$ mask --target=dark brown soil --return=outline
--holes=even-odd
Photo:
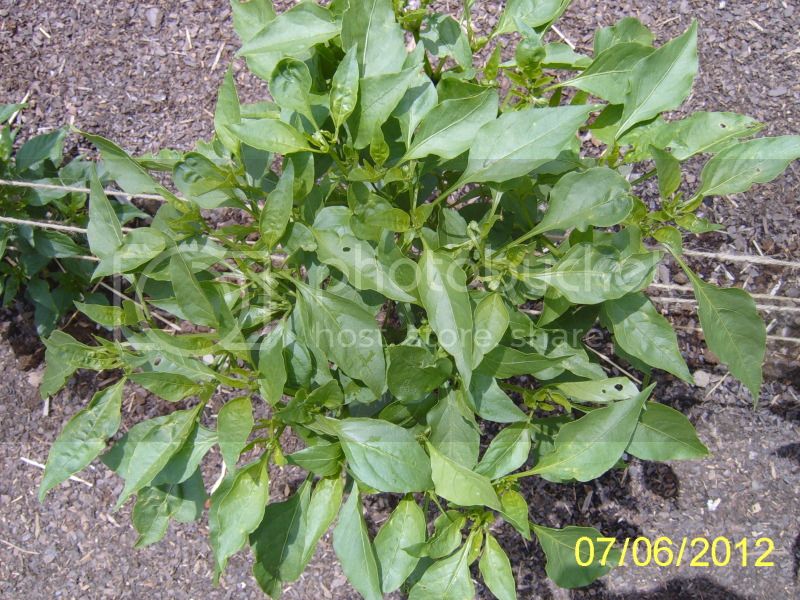
[[[753,411],[748,395],[718,366],[693,332],[681,336],[692,367],[706,386],[696,390],[664,379],[658,387],[658,397],[688,414],[714,455],[706,461],[665,465],[634,463],[627,471],[612,473],[591,484],[558,487],[536,480],[527,490],[534,521],[553,526],[588,524],[616,536],[726,536],[732,540],[769,536],[775,541],[774,568],[620,568],[586,591],[558,591],[543,578],[543,555],[536,544],[525,544],[504,526],[497,531],[515,566],[522,598],[692,599],[800,597],[800,419],[799,346],[772,340],[760,406]],[[217,86],[237,46],[226,0],[171,2],[0,0],[0,103],[19,101],[30,92],[29,109],[22,120],[26,134],[68,123],[114,139],[136,154],[168,146],[187,150],[198,139],[210,137]],[[220,589],[210,586],[211,561],[206,522],[172,528],[163,543],[137,552],[128,509],[110,512],[122,483],[99,464],[80,475],[95,487],[70,482],[54,491],[43,506],[35,499],[41,471],[20,459],[45,462],[48,449],[64,422],[83,405],[98,382],[80,378],[53,402],[46,418],[36,390],[42,369],[24,317],[19,310],[2,325],[0,403],[0,598],[261,598],[244,553],[232,560]],[[581,49],[589,51],[592,30],[628,14],[640,17],[663,40],[684,30],[693,18],[700,19],[702,74],[686,109],[731,110],[750,114],[767,123],[767,134],[797,133],[800,128],[800,8],[792,1],[647,1],[595,2],[577,0],[558,27]],[[800,164],[795,163],[784,177],[753,192],[706,206],[706,215],[728,226],[725,232],[693,240],[693,247],[800,260]],[[726,270],[696,260],[704,275],[760,292],[800,297],[799,271],[725,263]],[[304,577],[285,593],[292,600],[355,598],[336,563],[327,540]],[[132,393],[126,401],[125,427],[161,410],[159,403]],[[797,338],[800,332],[797,313],[766,314],[773,335]],[[476,2],[477,22],[488,29],[499,12],[498,2]],[[257,100],[265,88],[238,68],[242,96]],[[294,483],[291,473],[273,473],[273,497],[283,497]],[[698,326],[692,313],[670,304],[671,317],[685,327]],[[662,283],[685,283],[674,269],[660,273]],[[385,517],[386,506],[380,500],[371,515],[376,522]]]

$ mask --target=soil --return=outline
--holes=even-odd
[[[544,558],[536,543],[526,544],[506,527],[498,527],[500,541],[512,556],[521,598],[691,599],[800,598],[800,368],[797,345],[770,340],[766,380],[757,409],[741,386],[728,377],[691,328],[698,326],[694,314],[682,305],[669,305],[671,318],[685,328],[680,341],[702,387],[692,388],[662,377],[657,398],[687,413],[714,455],[705,461],[658,464],[632,462],[628,470],[612,472],[592,483],[566,486],[531,480],[526,489],[534,521],[551,526],[590,525],[619,538],[636,536],[681,538],[700,536],[774,540],[773,568],[622,567],[585,590],[558,590],[544,578]],[[55,3],[37,0],[0,0],[0,103],[19,101],[28,94],[30,108],[23,114],[23,136],[68,123],[118,141],[134,154],[169,147],[188,150],[196,140],[210,138],[216,89],[237,47],[226,0],[165,1],[83,0]],[[102,383],[81,375],[51,403],[46,417],[36,389],[41,376],[41,353],[24,306],[0,315],[0,475],[0,598],[261,598],[244,552],[233,558],[219,588],[213,588],[206,522],[174,526],[160,544],[136,551],[128,507],[111,512],[122,483],[99,463],[79,475],[89,484],[69,482],[53,491],[42,506],[35,497],[42,471],[21,459],[45,462],[48,448],[64,423]],[[581,51],[590,51],[592,30],[627,15],[639,16],[662,41],[683,31],[695,17],[700,21],[701,75],[684,110],[733,110],[761,118],[770,136],[800,131],[800,8],[794,2],[744,0],[736,2],[626,0],[612,3],[576,0],[558,27]],[[800,163],[794,163],[783,177],[750,193],[705,205],[706,216],[727,226],[725,232],[691,240],[691,247],[800,260]],[[800,273],[793,269],[694,260],[695,266],[709,279],[763,293],[800,297]],[[327,536],[306,574],[285,591],[289,600],[356,598],[337,565]],[[123,429],[164,408],[157,400],[128,391]],[[800,337],[800,319],[795,312],[766,314],[771,336]],[[251,101],[262,97],[266,88],[236,65],[241,96]],[[497,21],[499,3],[477,2],[475,21],[485,31]],[[294,472],[273,473],[273,498],[285,497],[297,482]],[[369,519],[377,527],[389,510],[382,499],[370,506]],[[685,284],[675,269],[666,266],[659,275],[661,283]],[[211,457],[206,479],[212,481],[218,471],[218,457]],[[687,183],[696,183],[700,165],[693,165]]]

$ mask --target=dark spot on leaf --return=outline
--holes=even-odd
[[[615,384],[615,389],[618,391],[622,391],[623,389],[623,385],[621,384]]]
[[[604,395],[605,393],[606,395],[607,391],[606,389],[602,389],[601,391]]]
[[[722,129],[726,129],[727,128],[727,124],[723,122],[719,124]]]
[[[348,246],[344,246],[346,247],[343,247],[343,251],[346,252],[348,252],[352,249]]]

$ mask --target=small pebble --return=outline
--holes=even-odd
[[[160,27],[163,19],[163,14],[161,9],[153,7],[148,9],[145,14],[146,19],[148,23],[152,28],[156,29]]]

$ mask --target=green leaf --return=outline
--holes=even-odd
[[[393,112],[393,116],[399,121],[403,142],[406,146],[410,146],[412,137],[420,122],[438,104],[437,91],[433,83],[427,75],[417,72],[411,81],[405,94]]]
[[[129,272],[134,270],[160,255],[166,247],[167,240],[162,232],[146,227],[135,229],[126,234],[120,247],[116,251],[102,259],[93,273],[91,278],[96,279],[104,276]]]
[[[15,165],[18,172],[22,172],[39,166],[43,161],[48,160],[58,167],[62,160],[62,155],[64,143],[67,134],[67,130],[63,128],[46,134],[35,136],[24,143],[17,152],[15,158]]]
[[[601,565],[603,554],[599,549],[605,549],[607,543],[596,541],[603,536],[599,531],[593,528],[568,526],[562,529],[555,529],[534,525],[534,531],[547,559],[545,570],[547,574],[559,587],[571,589],[587,586],[610,571],[613,567],[614,563],[619,561],[619,551],[615,549],[611,551],[606,559],[605,566]],[[596,549],[593,561],[586,566],[580,566],[576,560],[576,546],[579,540],[585,537],[589,538]],[[588,563],[591,557],[588,543],[584,541],[579,549],[579,555],[582,563]]]
[[[564,382],[556,384],[556,388],[568,397],[580,402],[605,403],[633,398],[638,395],[639,391],[635,384],[625,377],[618,377],[589,381]]]
[[[243,119],[241,123],[229,126],[230,130],[234,137],[247,145],[257,149],[284,155],[300,152],[313,151],[302,134],[290,125],[276,118],[265,118],[261,119]]]
[[[405,94],[417,71],[417,67],[411,67],[397,73],[381,74],[360,79],[360,95],[358,109],[351,121],[351,128],[354,133],[354,148],[359,149],[366,148],[372,141],[376,133],[388,119]]]
[[[448,510],[434,519],[434,533],[427,542],[421,546],[415,546],[408,549],[413,553],[420,556],[427,556],[434,559],[442,558],[451,555],[462,543],[462,531],[467,521],[465,515],[455,510]]]
[[[473,327],[472,312],[466,284],[466,276],[461,268],[446,255],[426,247],[419,262],[422,279],[426,284],[419,287],[420,298],[426,311],[430,325],[437,336],[439,344],[452,356],[463,381],[468,387],[472,373],[473,347]]]
[[[613,46],[630,42],[635,42],[647,46],[652,45],[654,38],[654,34],[637,19],[632,17],[625,17],[613,26],[606,27],[598,29],[595,33],[594,40],[594,55],[599,55]]]
[[[509,314],[501,295],[497,293],[486,295],[477,305],[474,312],[474,334],[473,365],[477,367],[481,362],[485,354],[492,351],[500,342],[509,326]]]
[[[337,473],[336,477],[330,478],[324,478],[318,481],[311,497],[306,516],[305,536],[303,558],[303,569],[309,563],[313,556],[319,541],[328,529],[338,513],[342,503],[344,484],[344,479],[340,478]]]
[[[498,109],[498,94],[492,89],[478,88],[473,95],[444,100],[435,106],[421,121],[404,160],[419,159],[432,154],[447,159],[454,158],[470,148],[480,128],[496,118]]]
[[[501,379],[524,375],[532,375],[558,365],[561,359],[547,357],[535,352],[528,352],[503,345],[499,345],[489,353],[485,357],[477,369],[479,373]]]
[[[684,34],[667,43],[636,64],[631,73],[630,80],[630,88],[625,98],[624,108],[617,134],[617,139],[640,122],[646,121],[665,111],[678,108],[691,92],[692,84],[698,69],[697,42],[697,22],[695,21]]]
[[[252,404],[249,397],[245,396],[226,402],[218,413],[217,426],[218,443],[225,463],[230,471],[234,471],[241,452],[247,444],[248,439],[255,424],[252,412]]]
[[[238,154],[240,147],[239,141],[228,128],[241,122],[241,113],[240,104],[235,84],[232,67],[229,67],[219,90],[214,119],[214,124],[216,135],[225,147],[233,154]],[[232,0],[235,5],[242,5],[236,0]]]
[[[436,389],[447,380],[452,370],[452,363],[446,358],[437,359],[425,348],[413,346],[399,345],[401,346],[390,346],[388,350],[389,362],[387,377],[388,390],[401,402],[413,402],[425,396]]]
[[[429,55],[435,56],[439,61],[443,61],[451,56],[459,66],[465,69],[472,66],[472,51],[468,40],[458,21],[449,15],[439,14],[428,15],[423,19],[419,37],[420,41]]]
[[[500,600],[516,600],[516,586],[509,559],[495,538],[490,533],[486,532],[485,548],[479,563],[479,568],[484,581],[491,592]]]
[[[335,127],[337,132],[357,106],[360,77],[356,51],[356,47],[351,47],[347,52],[337,68],[331,81],[330,108]]]
[[[290,57],[286,57],[280,60],[273,71],[269,83],[270,94],[281,108],[292,110],[308,118],[311,123],[316,123],[310,107],[310,95],[312,84],[312,78],[309,68],[304,62]]]
[[[530,273],[528,277],[552,285],[573,304],[596,304],[621,297],[646,288],[652,281],[655,269],[662,256],[660,252],[645,252],[623,256],[615,247],[582,243],[574,246],[566,253],[552,269],[539,273]]]
[[[377,251],[367,242],[347,233],[338,233],[334,231],[311,229],[317,242],[316,252],[320,261],[341,271],[347,278],[348,282],[356,288],[376,291],[391,299],[401,302],[417,302],[416,297],[397,280],[398,265],[388,264],[379,258]],[[416,263],[407,259],[402,266],[403,269],[417,270]]]
[[[165,198],[174,196],[157,183],[148,173],[121,148],[114,143],[102,137],[93,135],[83,132],[78,132],[100,151],[104,168],[108,176],[117,182],[124,191],[133,194],[166,194]]]
[[[365,0],[358,2],[350,2],[343,16],[341,36],[343,49],[348,50],[356,48],[358,63],[361,67],[362,77],[368,77],[396,73],[403,67],[406,55],[404,32],[395,19],[394,9],[390,0]]]
[[[209,514],[209,536],[215,559],[214,578],[216,584],[227,563],[228,559],[242,548],[248,540],[248,536],[258,527],[264,517],[265,511],[269,498],[269,482],[267,461],[262,458],[230,475],[226,478],[212,496]]]
[[[348,499],[340,511],[338,523],[334,531],[333,538],[334,551],[339,559],[343,570],[348,580],[365,600],[379,600],[383,598],[381,591],[381,582],[376,555],[368,534],[362,513],[362,506],[359,494],[358,486],[354,484]]]
[[[424,513],[413,498],[405,498],[399,502],[387,521],[383,524],[375,538],[375,549],[381,575],[381,588],[384,594],[388,594],[400,588],[417,566],[419,558],[407,553],[405,549],[418,544],[424,543],[427,535],[427,527]]]
[[[182,447],[169,461],[166,465],[152,481],[150,485],[157,486],[173,483],[182,483],[194,474],[203,459],[213,446],[217,445],[217,436],[215,432],[205,428],[198,424]]]
[[[499,499],[489,479],[470,470],[453,461],[438,451],[433,445],[428,444],[434,487],[436,494],[460,506],[486,506],[498,511],[502,509]]]
[[[651,147],[650,151],[653,156],[657,168],[659,190],[661,198],[666,199],[670,198],[676,192],[680,185],[682,177],[680,165],[678,159],[668,152],[659,149],[655,147]]]
[[[467,166],[457,185],[484,182],[502,182],[522,176],[543,165],[558,158],[560,153],[571,144],[578,129],[585,121],[593,106],[565,106],[556,108],[532,108],[503,113],[499,118],[483,126],[478,132],[470,151]]]
[[[271,503],[266,506],[259,526],[250,536],[250,543],[255,558],[253,570],[255,577],[260,583],[266,579],[289,582],[298,578],[305,567],[304,558],[307,520],[311,485],[309,481],[305,481],[297,491],[285,501]]]
[[[518,21],[534,30],[549,24],[558,18],[566,9],[569,5],[571,0],[509,0],[501,16],[497,27],[493,33],[493,36],[510,33],[518,31]]]
[[[499,386],[494,377],[477,372],[473,376],[466,398],[475,411],[481,418],[498,423],[509,423],[525,421],[528,417]]]
[[[231,4],[234,28],[242,41],[248,41],[252,38],[277,16],[271,0],[231,0]]]
[[[266,402],[271,406],[275,406],[280,402],[287,379],[287,373],[283,355],[284,342],[283,337],[283,325],[281,324],[266,335],[260,345],[258,363],[259,389]]]
[[[531,439],[529,425],[521,423],[517,423],[505,428],[496,435],[485,452],[475,471],[491,480],[496,480],[518,469],[527,461],[531,447]]]
[[[48,491],[84,468],[106,448],[106,440],[115,434],[119,427],[122,392],[125,381],[124,378],[117,383],[98,392],[94,395],[88,406],[74,415],[65,426],[51,446],[39,492],[39,500],[43,501]]]
[[[612,46],[597,56],[590,66],[577,77],[560,85],[574,87],[615,104],[624,104],[627,96],[633,69],[642,60],[652,54],[654,50],[651,46],[633,42],[627,42]]]
[[[168,484],[157,487],[148,487],[139,492],[131,517],[134,526],[139,534],[134,546],[140,548],[153,544],[162,539],[166,532],[171,518],[181,522],[190,522],[200,518],[207,497],[200,469],[196,469],[194,475],[182,483]]]
[[[760,138],[728,146],[706,163],[701,175],[702,185],[697,194],[698,197],[713,196],[724,196],[747,191],[756,183],[766,183],[775,179],[787,168],[789,164],[800,157],[800,136],[783,136],[771,138]]]
[[[148,420],[133,427],[128,433],[128,438],[136,441],[123,450],[123,466],[118,470],[125,480],[125,484],[116,504],[116,508],[121,507],[130,495],[149,485],[170,460],[183,446],[193,429],[204,406],[202,403],[191,409],[176,411],[168,415]],[[136,434],[132,433],[139,428]]]
[[[683,119],[666,123],[656,129],[652,144],[662,149],[669,148],[672,155],[681,162],[697,154],[718,152],[739,139],[753,135],[764,127],[751,117],[727,112],[696,112]]]
[[[434,562],[425,572],[409,593],[409,600],[462,600],[475,598],[475,591],[469,569],[469,562],[470,544],[467,543],[457,552],[447,558]]]
[[[170,276],[175,295],[175,299],[186,317],[194,323],[200,325],[212,327],[218,327],[217,315],[211,302],[207,296],[190,268],[185,257],[181,251],[177,251],[171,256],[169,268]]]
[[[341,444],[348,461],[348,465],[356,477],[365,484],[380,491],[401,493],[426,491],[432,487],[430,461],[412,433],[396,425],[382,420],[362,418],[352,418],[333,422]]]
[[[441,396],[435,407],[428,412],[427,421],[432,431],[427,440],[444,455],[467,469],[471,469],[477,464],[480,446],[480,432],[472,411],[462,399],[463,393],[452,390],[445,395]]]
[[[583,232],[590,227],[610,227],[619,223],[626,218],[633,208],[633,202],[630,195],[630,184],[617,172],[606,167],[599,167],[580,172],[572,172],[561,178],[550,193],[548,209],[543,219],[528,235],[530,237],[554,230],[565,230],[575,228]]]
[[[134,308],[130,301],[123,301],[123,307],[117,306],[111,306],[96,304],[88,304],[80,302],[74,302],[76,308],[93,321],[105,327],[111,328],[120,327],[123,325],[134,325],[138,320],[135,316],[132,318],[129,310],[126,309],[125,304],[130,308]]]
[[[269,193],[259,219],[259,228],[262,240],[267,249],[272,249],[284,233],[291,217],[293,204],[294,168],[292,162],[287,162],[280,178],[273,191]]]
[[[743,290],[735,288],[722,289],[704,282],[690,270],[685,270],[691,281],[698,304],[698,315],[708,346],[730,370],[751,392],[754,402],[758,401],[760,389],[763,380],[762,369],[765,354],[766,336],[766,329],[763,321],[759,315],[752,297]]]
[[[250,39],[244,42],[238,54],[249,57],[263,54],[278,53],[286,55],[295,55],[300,54],[318,44],[324,43],[340,34],[340,25],[332,19],[332,15],[328,10],[314,3],[304,2],[295,6],[267,23],[265,27]]]
[[[154,371],[148,371],[144,372],[130,374],[130,380],[141,386],[152,393],[170,402],[178,402],[190,396],[198,394],[202,387],[195,380],[178,373],[174,373]]]
[[[309,345],[319,348],[339,366],[348,376],[361,380],[378,396],[382,393],[386,384],[386,367],[382,345],[381,333],[372,315],[365,309],[354,302],[324,290],[316,289],[296,282],[298,291],[297,306],[304,324],[303,331]]]
[[[341,472],[341,463],[344,457],[342,450],[341,445],[337,443],[320,443],[303,449],[286,456],[288,463],[296,465],[319,476],[326,477],[337,475]]]
[[[529,512],[528,505],[523,496],[516,490],[510,489],[503,493],[500,497],[502,508],[501,513],[504,519],[522,535],[527,540],[531,540],[530,529]]]
[[[562,426],[557,435],[553,452],[542,457],[532,470],[531,474],[539,474],[555,480],[567,481],[573,479],[580,481],[589,481],[598,477],[613,467],[618,461],[631,439],[644,403],[653,389],[654,384],[632,399],[619,401],[602,408],[593,410],[579,419]]]
[[[602,317],[610,326],[614,334],[615,343],[626,353],[653,367],[665,370],[692,384],[693,379],[679,350],[677,337],[669,321],[660,314],[644,294],[630,294],[618,299],[605,302],[602,308]]]
[[[641,416],[630,443],[625,451],[643,460],[661,461],[697,459],[708,456],[709,452],[705,445],[700,441],[692,424],[682,413],[665,405],[654,402],[647,402]]]
[[[114,254],[117,249],[123,245],[123,237],[119,220],[110,202],[106,196],[101,184],[93,169],[90,181],[89,220],[87,227],[87,236],[90,248],[93,254],[100,258]]]

